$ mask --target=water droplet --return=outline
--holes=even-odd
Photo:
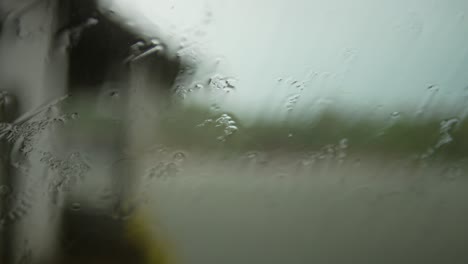
[[[225,90],[223,91],[230,92],[232,89],[233,91],[236,87],[236,79],[229,77],[224,77],[218,74],[210,78],[209,83],[210,87],[214,89]]]
[[[108,94],[112,97],[114,97],[114,98],[119,96],[119,92],[117,91],[112,91]]]
[[[212,104],[210,107],[210,111],[214,112],[218,112],[222,109],[221,108],[220,106],[216,104]]]
[[[451,118],[453,119],[444,120],[440,123],[440,127],[439,134],[440,132],[440,137],[436,145],[435,146],[436,149],[453,141],[453,138],[451,134],[450,134],[453,129],[459,122],[458,118]]]
[[[113,215],[114,219],[122,220],[126,220],[132,216],[136,211],[137,209],[137,205],[135,204],[126,203],[124,204],[118,204],[114,209]]]
[[[76,202],[74,203],[72,203],[70,207],[70,209],[74,211],[78,211],[81,210],[81,204]]]
[[[295,109],[294,108],[299,100],[301,95],[299,94],[293,94],[295,95],[291,95],[287,100],[286,107],[287,111],[291,111]]]
[[[154,46],[161,45],[161,42],[157,39],[151,39],[149,42],[149,44]]]
[[[8,112],[8,110],[13,110],[14,107],[16,103],[15,97],[12,95],[4,91],[0,91],[0,109],[2,109],[6,112]]]
[[[10,190],[8,186],[4,185],[0,185],[0,197],[5,197],[9,195],[10,194]]]
[[[70,154],[67,158],[63,159],[58,158],[49,153],[45,152],[41,158],[41,162],[45,163],[50,170],[56,172],[56,177],[50,182],[49,187],[52,192],[60,191],[65,190],[69,190],[72,186],[76,185],[77,180],[81,180],[84,176],[90,169],[89,165],[85,161],[78,152]]]
[[[347,148],[348,146],[348,139],[344,138],[345,139],[340,140],[339,144],[340,148]]]
[[[346,138],[345,138],[341,140],[340,141],[337,147],[337,156],[339,161],[341,162],[345,161],[344,160],[347,156],[348,143],[348,139]]]
[[[174,162],[181,162],[185,160],[186,158],[186,154],[182,152],[176,152],[173,156],[173,157]]]
[[[217,139],[224,142],[227,138],[235,133],[238,129],[236,122],[230,115],[226,114],[222,114],[219,118],[215,120],[215,127],[220,127],[224,128],[224,132],[223,135],[218,137]]]
[[[201,123],[196,126],[198,127],[203,127],[214,122],[213,121],[212,119],[208,119],[206,120]]]
[[[226,127],[225,131],[226,131],[230,134],[231,134],[239,129],[234,125],[230,125]]]
[[[250,159],[255,159],[259,154],[256,152],[248,152],[246,156]]]
[[[420,117],[430,108],[431,104],[433,104],[437,97],[436,97],[439,91],[439,90],[438,86],[434,85],[429,85],[427,88],[427,93],[421,102],[417,110],[416,115]]]

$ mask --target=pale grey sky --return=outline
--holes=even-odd
[[[168,28],[171,33],[179,35],[182,41],[193,42],[213,60],[219,59],[219,65],[211,74],[222,74],[237,79],[236,91],[228,94],[223,101],[223,106],[240,114],[269,108],[276,115],[281,115],[291,100],[297,112],[311,111],[319,104],[333,104],[337,107],[348,105],[364,106],[373,108],[382,105],[386,112],[392,112],[402,106],[419,109],[424,106],[442,109],[446,107],[448,112],[457,114],[463,111],[467,93],[468,77],[468,2],[463,0],[259,0],[114,0],[116,4],[137,10],[162,28]],[[300,82],[305,81],[304,89],[290,84],[295,80]],[[206,79],[210,75],[200,75]]]

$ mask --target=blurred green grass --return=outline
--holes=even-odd
[[[435,157],[459,158],[468,157],[468,125],[467,120],[459,120],[445,132],[441,128],[443,122],[454,117],[446,119],[434,116],[422,119],[406,116],[400,116],[396,118],[377,118],[361,114],[352,120],[344,113],[330,108],[304,121],[305,118],[270,121],[263,119],[259,119],[254,122],[244,122],[240,120],[233,114],[220,111],[214,111],[208,107],[176,105],[163,110],[152,122],[157,124],[154,133],[154,139],[148,144],[157,143],[187,149],[219,150],[226,151],[242,152],[254,150],[259,151],[271,151],[275,150],[287,152],[318,150],[329,144],[337,145],[341,140],[346,139],[348,145],[347,152],[364,153],[403,156],[421,156],[428,153],[432,148]],[[105,138],[121,129],[123,124],[96,114],[92,107],[85,103],[65,110],[79,112],[80,117],[72,127],[75,131],[80,130],[97,138]],[[230,136],[225,134],[226,125],[215,122],[223,114],[228,114],[237,128]],[[436,148],[438,142],[448,135],[453,140]],[[225,140],[219,140],[223,135]]]
[[[286,151],[297,151],[318,149],[328,144],[336,144],[345,138],[349,143],[349,151],[394,154],[421,155],[434,148],[436,155],[458,158],[468,155],[468,123],[463,120],[459,120],[445,133],[441,128],[441,123],[445,120],[436,117],[419,120],[407,117],[400,117],[394,120],[361,117],[357,120],[350,120],[345,114],[331,110],[327,110],[305,122],[292,119],[284,122],[271,122],[260,120],[245,126],[234,117],[238,130],[231,135],[227,136],[223,143],[216,139],[223,134],[223,126],[216,127],[215,120],[221,115],[212,113],[209,109],[204,109],[200,107],[189,106],[175,111],[169,111],[160,122],[160,135],[165,142],[181,146],[190,146],[200,148],[220,148],[220,146],[233,150],[271,150],[280,149]],[[447,134],[453,140],[437,148],[437,144]],[[209,119],[214,121],[202,127],[198,126]]]

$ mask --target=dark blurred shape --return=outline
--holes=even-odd
[[[167,101],[182,66],[178,56],[168,54],[164,40],[159,36],[148,36],[134,29],[125,26],[126,21],[119,17],[110,18],[107,13],[100,11],[97,0],[49,0],[46,6],[53,8],[54,22],[52,37],[48,53],[58,61],[67,61],[62,65],[68,69],[63,76],[53,76],[67,79],[67,87],[60,87],[61,92],[73,95],[86,95],[88,108],[92,109],[98,102],[97,98],[107,83],[117,83],[126,90],[130,89],[132,76],[136,71],[137,78],[144,78],[145,85],[141,94],[151,98],[155,103]],[[109,216],[96,213],[92,208],[83,207],[76,211],[64,210],[60,225],[61,238],[57,254],[57,263],[148,263],[157,264],[167,263],[163,252],[147,243],[147,239],[129,239],[128,232],[134,225],[131,221],[117,220]],[[3,33],[6,29],[14,33],[16,20],[22,19],[22,15],[42,0],[0,3],[0,25]],[[15,263],[15,257],[12,248],[16,233],[14,228],[7,228],[7,232],[1,233],[0,246],[0,263]],[[15,102],[13,96],[1,94],[0,101],[0,122],[12,122],[17,116],[15,107],[24,103],[18,95],[19,102]],[[14,189],[21,189],[18,182],[13,182],[15,174],[9,171],[8,155],[10,146],[5,142],[1,142],[0,148],[1,160],[1,181]],[[123,125],[109,137],[118,138],[119,144],[125,144],[127,127]],[[112,177],[127,177],[110,188],[126,188],[129,181],[135,180],[117,172]],[[24,264],[32,264],[41,263],[33,253],[24,259]],[[49,15],[50,8],[37,11],[43,15]],[[6,201],[4,205],[2,200],[1,209],[7,208],[11,201]],[[37,87],[22,87],[22,91],[28,91]],[[121,146],[115,148],[114,155],[118,156]],[[126,196],[122,194],[121,200],[126,200]],[[4,28],[5,24],[12,26]],[[17,89],[12,92],[18,93]],[[50,264],[51,260],[45,262]],[[23,258],[19,261],[23,263]]]
[[[64,215],[63,224],[63,233],[61,241],[61,254],[58,263],[62,264],[87,263],[133,263],[135,264],[144,263],[144,252],[136,245],[126,238],[126,227],[123,222],[104,215],[97,215],[97,213],[90,210],[86,211],[76,211],[66,210]]]
[[[179,59],[165,52],[165,42],[158,36],[147,36],[135,29],[131,29],[125,26],[126,21],[121,18],[110,18],[108,14],[99,9],[97,0],[65,0],[60,3],[59,13],[68,23],[63,28],[59,29],[55,37],[58,45],[66,44],[65,51],[69,53],[68,88],[70,94],[85,94],[88,99],[87,104],[90,107],[100,101],[95,101],[107,83],[117,84],[127,91],[132,88],[131,81],[132,76],[136,71],[138,78],[144,77],[145,87],[137,87],[146,90],[140,92],[149,96],[162,96],[162,98],[152,98],[156,104],[167,100],[181,67]],[[79,210],[65,210],[62,219],[59,263],[143,263],[162,264],[167,262],[164,254],[157,245],[150,245],[140,238],[130,239],[129,232],[134,226],[131,220],[114,219],[110,216],[96,212],[90,208],[84,207]],[[130,179],[117,170],[113,176],[115,181],[112,187],[120,196],[118,204],[127,199],[125,191],[134,179]],[[118,144],[126,144],[126,127],[122,127],[117,131],[111,137],[119,137]],[[113,154],[117,156],[121,147],[117,147]]]
[[[5,90],[0,90],[0,189],[7,190],[12,190],[13,179],[7,175],[11,175],[10,159],[9,154],[11,150],[11,146],[6,141],[1,139],[6,135],[5,127],[8,123],[12,122],[16,117],[18,113],[18,105],[15,96]],[[12,236],[12,231],[5,227],[5,223],[0,222],[0,263],[4,263],[10,257],[11,245],[8,241]],[[0,219],[5,219],[5,215],[7,214],[11,198],[9,192],[3,191],[0,195]]]
[[[127,21],[112,19],[98,9],[97,2],[93,0],[63,0],[61,4],[62,15],[69,18],[69,24],[58,32],[56,37],[61,38],[63,34],[70,34],[69,61],[69,81],[71,93],[80,92],[92,93],[101,85],[109,81],[127,81],[133,61],[128,61],[129,56],[134,55],[135,47],[139,45],[139,52],[142,53],[154,47],[151,43],[160,36],[154,36],[154,39],[149,39],[136,30],[132,31],[123,25]],[[164,41],[158,40],[162,48],[159,52],[146,56],[143,62],[138,61],[138,65],[142,63],[149,73],[149,77],[155,78],[154,89],[169,90],[172,86],[180,68],[180,62],[164,52]],[[86,23],[90,25],[83,27]]]

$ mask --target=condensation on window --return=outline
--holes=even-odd
[[[466,263],[468,208],[465,204],[468,167],[468,78],[465,72],[468,68],[468,4],[463,1],[430,1],[258,0],[134,0],[15,0],[0,1],[0,263],[12,264],[73,263],[350,263]]]

